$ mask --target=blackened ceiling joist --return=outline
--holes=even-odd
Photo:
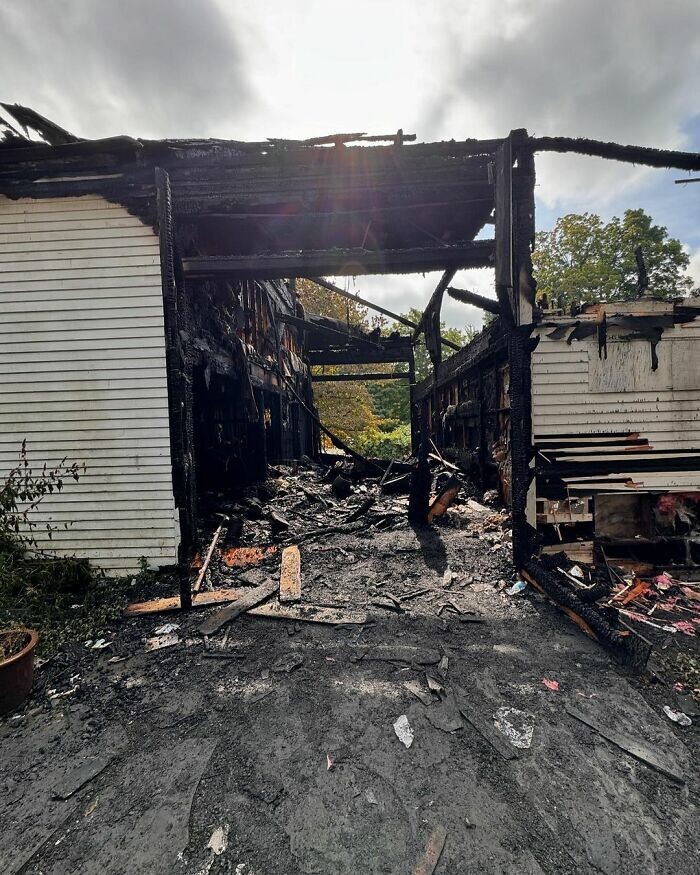
[[[366,274],[388,274],[490,267],[493,261],[494,241],[480,240],[457,246],[416,247],[411,249],[371,251],[362,249],[288,252],[279,254],[244,256],[208,256],[183,258],[183,268],[185,275],[191,278],[224,277],[231,279],[265,279],[299,277],[312,278],[319,275],[350,276]]]
[[[393,363],[400,362],[413,362],[413,348],[409,341],[404,343],[382,344],[379,349],[365,349],[361,350],[343,349],[338,350],[326,349],[309,351],[307,355],[308,360],[311,365],[348,365]]]

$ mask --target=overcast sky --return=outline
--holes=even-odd
[[[78,135],[95,138],[122,133],[145,137],[215,136],[242,139],[315,136],[340,131],[392,132],[401,127],[423,141],[502,136],[521,126],[536,135],[584,136],[628,143],[700,151],[700,0],[398,0],[0,0],[0,99],[29,105]],[[640,169],[595,159],[545,155],[537,157],[537,223],[544,229],[566,212],[592,210],[607,218],[640,205],[688,247],[696,282],[700,285],[700,185],[673,185],[682,173]],[[359,278],[348,285],[398,311],[425,304],[438,278],[431,276]],[[480,312],[446,299],[444,315],[451,324],[480,324]],[[491,294],[493,278],[488,270],[461,273],[458,284]]]

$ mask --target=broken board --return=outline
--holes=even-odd
[[[298,602],[301,598],[301,560],[298,546],[293,545],[285,548],[282,552],[279,591],[279,601],[285,603]]]
[[[248,611],[249,615],[261,617],[337,625],[364,624],[367,620],[367,615],[365,611],[340,609],[310,605],[283,605],[274,602],[256,607]]]
[[[199,628],[200,633],[204,635],[212,635],[227,623],[260,604],[271,596],[278,590],[278,582],[274,580],[265,583],[253,589],[248,591],[232,604],[225,607],[215,613],[202,623]]]
[[[493,724],[489,717],[484,717],[474,704],[469,703],[464,690],[455,686],[455,696],[460,713],[505,760],[517,759],[517,754],[513,747]]]
[[[133,603],[126,607],[124,612],[126,616],[136,616],[180,610],[180,596],[149,600],[145,602]],[[201,608],[217,604],[235,601],[242,597],[250,589],[234,588],[224,588],[215,590],[196,593],[192,599],[192,608]]]
[[[686,784],[685,778],[660,761],[653,750],[639,744],[635,740],[628,736],[603,727],[598,721],[572,707],[567,705],[566,710],[569,715],[588,726],[608,741],[633,757],[679,784]]]

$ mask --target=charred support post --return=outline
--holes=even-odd
[[[511,328],[508,339],[510,367],[510,417],[513,541],[514,560],[517,567],[531,558],[535,532],[528,522],[528,493],[534,470],[530,467],[533,455],[532,444],[531,350],[531,326],[536,284],[533,278],[531,254],[535,238],[535,202],[534,195],[535,173],[533,153],[527,147],[517,148],[518,142],[527,142],[526,131],[511,132],[509,142],[513,142],[518,164],[512,177],[512,237],[513,305],[515,325]]]
[[[496,289],[501,311],[507,329],[510,372],[510,447],[514,561],[519,568],[531,557],[533,546],[532,531],[527,520],[527,504],[531,473],[530,464],[532,454],[531,437],[530,334],[535,285],[532,276],[531,247],[534,242],[534,163],[531,150],[517,144],[527,143],[527,132],[514,131],[497,152],[496,171]],[[518,164],[514,174],[513,163],[517,156]]]
[[[408,363],[409,369],[408,373],[409,377],[409,406],[411,430],[411,450],[413,454],[417,455],[420,444],[420,415],[415,402],[415,386],[416,382],[415,367],[415,360],[413,350],[411,350],[411,355]]]
[[[527,497],[529,485],[531,399],[530,390],[529,359],[530,326],[518,327],[512,326],[508,333],[508,353],[510,365],[510,436],[512,515],[513,525],[513,559],[518,568],[531,557],[533,545],[527,521]]]
[[[185,372],[186,357],[181,338],[182,309],[186,306],[183,296],[179,295],[175,272],[174,240],[170,183],[167,172],[157,167],[155,173],[157,200],[157,212],[160,253],[166,349],[166,360],[174,498],[179,511],[181,539],[178,549],[178,561],[180,576],[180,602],[183,609],[191,609],[191,596],[189,566],[194,549],[196,521],[192,417],[191,379],[189,383]]]
[[[420,430],[420,443],[417,466],[411,475],[408,514],[409,522],[415,525],[426,525],[428,521],[430,488],[431,484],[431,478],[429,466],[429,451],[430,445],[426,406],[423,402],[421,413]]]
[[[257,430],[259,443],[258,446],[259,476],[261,480],[266,479],[268,472],[267,443],[265,421],[265,407],[264,392],[260,390],[255,393],[258,410]]]

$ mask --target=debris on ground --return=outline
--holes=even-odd
[[[675,710],[664,704],[663,710],[667,717],[672,721],[684,727],[692,726],[692,721],[690,717],[681,711]]]
[[[394,730],[397,737],[405,746],[406,748],[410,748],[414,739],[414,731],[409,723],[407,715],[404,714],[399,716],[393,725]]]
[[[447,832],[443,826],[437,826],[431,834],[424,851],[415,869],[415,875],[433,875],[442,854],[445,844],[447,836]]]
[[[559,682],[553,679],[543,678],[542,682],[544,686],[553,691],[559,691]]]
[[[568,714],[588,726],[612,744],[679,784],[686,784],[685,778],[672,768],[661,761],[654,751],[639,743],[634,739],[622,733],[607,729],[598,721],[589,715],[585,714],[567,705],[566,710]]]
[[[145,651],[150,652],[178,645],[181,642],[179,636],[172,634],[164,634],[146,639],[145,644]]]
[[[284,548],[282,553],[281,562],[279,596],[279,601],[284,603],[297,602],[301,600],[301,562],[299,548],[295,545]]]
[[[521,580],[516,582],[510,587],[505,590],[506,594],[511,595],[515,595],[520,593],[527,587],[527,583]]]
[[[513,746],[522,749],[529,749],[532,743],[534,728],[533,716],[515,708],[502,706],[494,714],[494,726],[507,737]]]

